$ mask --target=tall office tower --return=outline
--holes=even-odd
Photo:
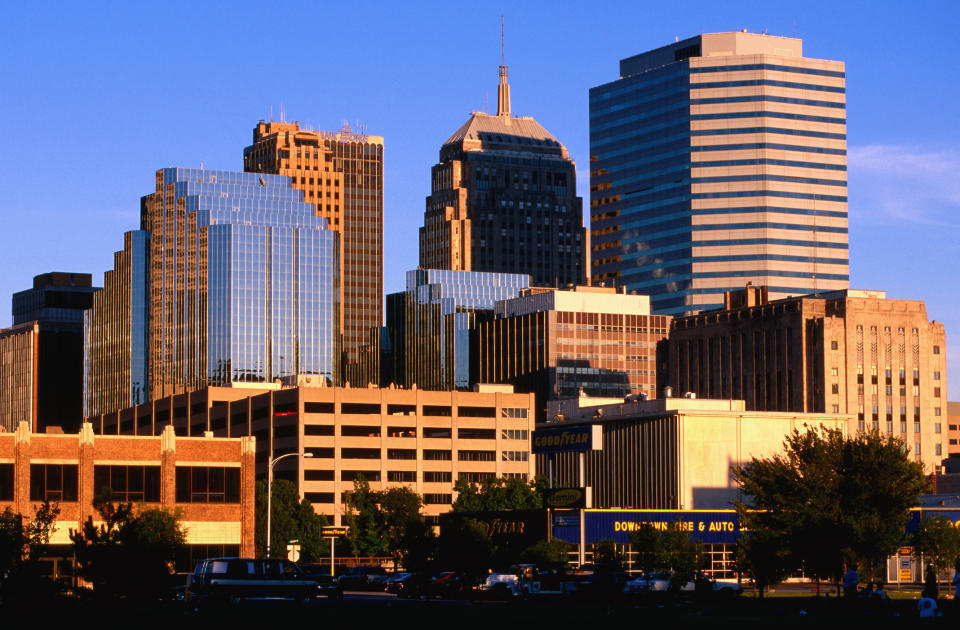
[[[441,146],[439,163],[432,167],[431,195],[427,197],[424,225],[420,230],[420,266],[424,268],[528,274],[537,286],[564,286],[586,283],[586,234],[582,218],[582,199],[576,196],[575,164],[563,146],[532,117],[512,117],[506,65],[501,67],[497,116],[476,112]]]
[[[428,269],[417,269],[406,273],[406,291],[387,295],[388,328],[394,360],[393,375],[399,385],[409,388],[415,385],[420,389],[435,390],[467,389],[476,381],[471,378],[471,336],[479,318],[492,317],[496,301],[520,296],[521,289],[529,287],[530,279],[528,275]]]
[[[0,428],[14,432],[21,421],[28,421],[31,431],[42,432],[49,426],[59,426],[66,431],[78,431],[82,420],[83,367],[83,311],[90,307],[96,288],[92,286],[90,274],[53,272],[35,276],[32,288],[14,294],[12,300],[13,326],[0,332]]]
[[[301,129],[299,123],[269,122],[260,121],[253,131],[253,144],[244,149],[244,171],[286,175],[293,178],[293,187],[305,193],[305,201],[315,204],[317,215],[327,219],[330,229],[340,232],[341,328],[343,336],[343,349],[349,360],[356,360],[358,349],[368,342],[369,329],[383,325],[383,137],[354,133],[348,125],[337,132],[312,131]]]
[[[657,343],[667,338],[670,317],[651,315],[648,296],[620,294],[614,288],[581,286],[571,291],[526,291],[519,297],[498,302],[495,306],[495,318],[477,322],[476,347],[471,356],[477,381],[484,383],[511,383],[517,391],[535,393],[537,397],[537,416],[542,420],[546,401],[581,396],[620,398],[630,395],[656,397]]]
[[[106,275],[103,296],[86,315],[85,354],[87,417],[210,385],[272,383],[284,378],[309,378],[335,385],[339,371],[338,236],[291,185],[290,177],[221,171],[168,168],[156,172],[156,192],[141,198],[141,230],[127,234],[124,251],[117,254],[115,271]]]
[[[930,473],[947,455],[947,395],[945,330],[943,324],[928,319],[923,301],[886,299],[883,291],[844,290],[771,301],[767,287],[750,287],[726,294],[722,308],[672,320],[663,385],[672,385],[678,393],[690,391],[702,398],[744,399],[748,410],[856,414],[857,424],[850,432],[873,430],[899,437]]]
[[[594,283],[625,287],[631,292],[650,294],[654,313],[682,315],[722,306],[724,292],[752,284],[769,286],[772,298],[847,288],[849,282],[847,216],[845,74],[843,62],[804,58],[801,40],[742,32],[704,34],[620,61],[620,79],[590,90],[591,196],[591,266]]]

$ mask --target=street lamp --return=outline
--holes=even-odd
[[[268,471],[268,494],[267,517],[267,536],[266,553],[268,560],[271,556],[271,522],[272,500],[272,492],[273,470],[275,464],[284,458],[297,456],[308,457],[313,457],[313,453],[307,452],[299,452],[295,453],[289,453],[276,457],[269,462]]]

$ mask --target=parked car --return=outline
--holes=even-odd
[[[352,568],[346,573],[339,577],[339,582],[343,590],[363,591],[368,590],[382,590],[384,582],[388,576],[384,568],[379,566],[358,566]]]
[[[414,573],[392,583],[390,589],[396,594],[398,598],[419,598],[423,593],[425,585],[433,579],[429,575],[422,573]]]
[[[397,584],[409,576],[410,572],[397,572],[387,578],[384,582],[384,591],[396,594],[397,590]]]
[[[447,599],[459,596],[465,591],[466,586],[462,577],[454,571],[447,571],[438,574],[435,576],[423,586],[422,594],[428,598],[442,598]]]
[[[199,562],[190,578],[189,590],[191,598],[236,604],[247,598],[287,598],[306,604],[318,594],[318,584],[295,565],[284,560],[267,560],[248,558],[210,558]]]
[[[326,596],[330,599],[343,599],[343,589],[338,580],[335,576],[330,575],[329,566],[309,564],[303,564],[299,567],[308,577],[318,582],[318,595]]]

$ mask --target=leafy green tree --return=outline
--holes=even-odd
[[[942,516],[935,516],[923,520],[918,531],[913,534],[913,544],[917,553],[923,556],[932,563],[938,576],[946,569],[956,564],[960,559],[960,532],[950,520]]]
[[[14,512],[8,507],[0,515],[0,590],[5,604],[28,601],[31,595],[37,596],[46,589],[42,588],[38,559],[49,542],[50,535],[55,531],[55,521],[60,512],[59,506],[46,501],[39,505],[35,511],[34,518],[26,522],[22,515]]]
[[[618,569],[623,567],[625,561],[625,557],[617,548],[614,540],[607,538],[598,542],[593,545],[593,560],[595,564],[604,564]]]
[[[435,565],[438,554],[438,539],[434,532],[433,527],[429,525],[422,519],[409,522],[404,530],[400,546],[400,556],[402,564],[405,570],[415,572],[427,572]]]
[[[921,464],[911,460],[901,439],[874,431],[845,438],[840,430],[808,428],[804,433],[796,430],[785,439],[784,452],[769,458],[753,458],[743,466],[734,466],[732,471],[741,488],[743,499],[735,502],[741,525],[749,532],[760,532],[781,537],[785,548],[774,557],[785,562],[784,570],[799,568],[818,579],[839,580],[848,564],[855,563],[869,572],[878,566],[904,542],[909,508],[917,504],[917,498],[926,488]],[[770,541],[755,543],[761,548]]]
[[[699,541],[692,538],[689,531],[676,525],[672,525],[663,532],[663,564],[673,572],[670,582],[671,588],[676,591],[693,579],[695,572],[705,567],[706,558],[702,545]]]
[[[372,491],[367,481],[361,474],[354,479],[354,490],[347,495],[345,512],[342,522],[349,528],[345,541],[353,556],[382,556],[388,554],[390,547],[389,542],[386,536],[384,516],[379,507],[379,493]]]
[[[528,482],[519,478],[510,478],[492,477],[477,483],[467,482],[461,479],[453,486],[458,495],[451,509],[456,512],[469,512],[538,509],[543,508],[542,493],[538,491],[539,480]]]
[[[791,561],[788,548],[783,537],[776,533],[764,530],[745,532],[737,544],[734,557],[737,570],[741,573],[749,574],[760,597],[763,598],[768,588],[779,583],[789,575],[790,571]]]
[[[568,543],[558,539],[548,540],[541,540],[523,550],[520,555],[520,562],[535,564],[538,568],[551,569],[561,571],[566,569],[568,562]]]
[[[326,517],[317,514],[308,500],[300,498],[295,485],[287,479],[274,479],[270,500],[271,504],[271,558],[285,558],[287,554],[287,543],[291,540],[297,540],[300,547],[300,562],[312,562],[329,555],[329,546],[326,540],[321,537],[320,528],[327,524]],[[255,544],[258,557],[266,557],[267,481],[258,480],[255,487]]]
[[[631,547],[635,554],[634,566],[644,574],[657,571],[661,571],[669,569],[665,559],[665,552],[663,536],[661,532],[649,523],[644,523],[630,535]]]
[[[424,522],[421,513],[422,500],[418,494],[406,487],[394,487],[378,493],[376,497],[378,506],[382,516],[383,532],[388,544],[388,550],[393,557],[395,565],[403,557],[405,544],[410,543],[410,530]]]
[[[80,529],[70,531],[81,576],[94,584],[94,594],[103,597],[123,597],[135,599],[153,598],[163,593],[168,584],[177,554],[186,545],[186,535],[179,522],[179,514],[156,508],[138,509],[130,503],[113,503],[108,501],[95,504],[103,522],[97,527],[90,516]],[[136,567],[136,579],[131,579],[130,567]]]

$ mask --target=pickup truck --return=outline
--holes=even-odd
[[[188,589],[191,599],[237,604],[245,598],[284,598],[296,600],[302,604],[307,604],[318,595],[318,584],[295,565],[284,560],[273,559],[269,560],[248,558],[209,558],[199,562],[188,580]]]
[[[541,571],[531,564],[518,564],[512,566],[508,572],[496,573],[491,573],[479,587],[480,591],[495,599],[529,598],[534,596],[563,595],[576,591],[576,583],[555,572]]]

